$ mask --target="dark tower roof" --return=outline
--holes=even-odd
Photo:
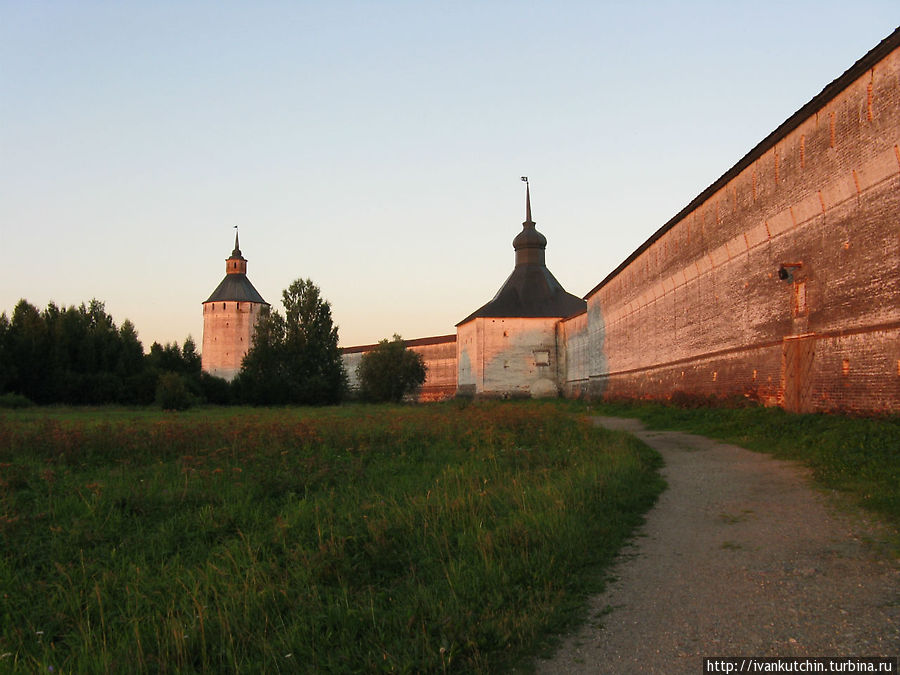
[[[236,301],[241,302],[246,301],[269,305],[257,291],[245,274],[228,274],[216,288],[210,296],[205,302],[227,301],[232,302]]]
[[[545,265],[546,237],[536,230],[531,214],[530,187],[526,185],[526,219],[523,223],[523,230],[512,240],[515,253],[515,268],[493,299],[457,324],[457,326],[479,317],[567,317],[586,311],[586,301],[566,292]]]
[[[268,305],[246,276],[247,262],[240,250],[237,230],[236,232],[234,249],[231,256],[226,261],[226,275],[204,304],[211,302],[253,302]]]

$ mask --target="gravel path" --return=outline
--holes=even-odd
[[[538,673],[701,673],[703,656],[896,656],[900,651],[900,563],[883,552],[884,529],[863,516],[836,507],[837,500],[810,487],[809,472],[798,465],[699,436],[676,432],[646,431],[637,419],[596,418],[599,425],[631,432],[661,453],[666,463],[663,473],[668,485],[638,536],[621,554],[606,592],[591,601],[591,622],[565,641],[553,659],[537,663]]]

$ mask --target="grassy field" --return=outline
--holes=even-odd
[[[682,430],[724,440],[750,449],[801,462],[812,469],[815,478],[822,486],[844,492],[865,508],[877,513],[896,528],[900,530],[900,417],[864,418],[818,414],[797,415],[787,413],[778,408],[750,407],[733,409],[712,407],[681,408],[654,403],[604,403],[591,406],[592,414],[600,414],[639,417],[651,428]]]
[[[30,672],[494,672],[531,657],[552,634],[582,617],[584,596],[601,588],[603,569],[662,489],[657,456],[629,437],[593,428],[571,405],[552,403],[489,404],[305,409],[202,409],[174,415],[144,410],[31,409],[0,414],[0,670]]]

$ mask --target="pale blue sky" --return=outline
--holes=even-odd
[[[0,0],[0,230],[4,260],[0,273],[0,310],[9,313],[22,296],[42,309],[51,299],[66,306],[98,297],[119,324],[130,317],[145,344],[202,337],[202,303],[220,282],[238,224],[250,279],[266,300],[279,308],[281,291],[296,277],[311,277],[330,301],[343,345],[373,342],[397,332],[408,338],[451,333],[455,323],[491,298],[514,266],[511,243],[524,217],[523,174],[531,178],[534,220],[548,239],[547,264],[568,291],[582,296],[656,230],[789,116],[900,24],[900,3],[891,1],[719,2],[35,2]]]

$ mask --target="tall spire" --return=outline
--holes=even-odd
[[[525,264],[533,264],[544,265],[545,258],[544,253],[547,243],[546,238],[536,230],[531,211],[530,196],[530,187],[527,176],[520,179],[526,183],[526,220],[522,224],[522,231],[513,239],[513,247],[516,252],[516,265]]]
[[[238,226],[234,226],[235,232],[235,242],[234,249],[232,253],[233,256],[240,256],[241,254],[239,245],[238,230]]]
[[[530,199],[530,187],[527,176],[522,176],[520,179],[526,183],[526,221],[523,222],[523,226],[529,224],[533,225],[535,224],[532,219]]]

